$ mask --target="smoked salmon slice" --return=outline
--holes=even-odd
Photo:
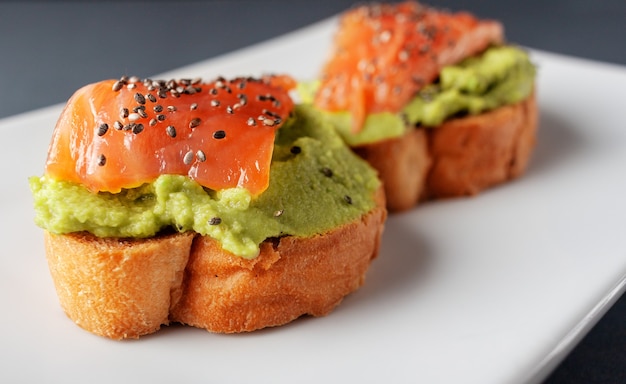
[[[162,174],[186,175],[206,188],[217,190],[235,187],[247,188],[253,196],[265,190],[269,183],[269,171],[276,131],[290,115],[294,105],[287,91],[296,85],[294,80],[286,76],[270,76],[262,78],[239,78],[228,80],[219,78],[211,82],[186,79],[165,81],[124,77],[88,85],[80,89],[70,98],[57,123],[49,149],[45,173],[56,179],[76,182],[95,192],[118,192],[125,188],[133,188],[152,181]]]
[[[330,56],[322,69],[320,84],[313,103],[321,109],[329,111],[350,111],[352,118],[353,129],[358,132],[368,114],[379,112],[399,112],[421,88],[435,80],[444,66],[453,64],[483,51],[491,45],[501,43],[505,37],[501,23],[490,20],[480,20],[466,12],[451,13],[426,6],[413,1],[394,4],[376,4],[357,7],[342,15]]]

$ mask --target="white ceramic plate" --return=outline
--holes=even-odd
[[[626,68],[533,51],[533,59],[539,64],[538,91],[542,114],[538,145],[528,173],[523,178],[471,198],[428,203],[410,212],[389,218],[380,257],[373,263],[365,287],[347,298],[337,310],[325,318],[303,318],[286,326],[240,335],[218,335],[174,325],[137,341],[115,342],[89,334],[73,324],[60,310],[43,253],[41,230],[34,225],[27,176],[41,174],[51,130],[62,107],[55,106],[0,121],[0,165],[2,172],[0,198],[0,340],[0,382],[220,382],[292,383],[353,382],[500,383],[534,382],[542,378],[589,328],[623,290],[626,279],[626,251],[622,235],[626,232],[626,128]],[[325,54],[335,22],[334,18],[295,33],[222,57],[177,70],[162,76],[193,76],[241,75],[287,71],[300,78],[313,78]]]

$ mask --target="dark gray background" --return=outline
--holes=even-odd
[[[351,0],[280,0],[250,1],[236,0],[232,1],[94,1],[0,2],[0,118],[65,101],[78,88],[84,84],[107,78],[118,78],[122,73],[147,77],[258,42],[322,19],[348,8],[356,2]],[[530,0],[510,2],[504,0],[446,1],[431,0],[429,4],[456,10],[469,10],[482,17],[499,19],[504,22],[509,40],[534,48],[626,65],[626,0]],[[626,383],[626,297],[622,297],[548,379],[545,383]]]

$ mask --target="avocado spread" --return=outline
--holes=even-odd
[[[379,185],[376,173],[367,164],[351,152],[320,113],[308,106],[297,106],[292,117],[277,131],[270,173],[270,184],[266,191],[254,198],[244,188],[235,188],[218,191],[208,190],[185,176],[162,175],[153,182],[115,194],[101,192],[96,194],[79,185],[42,176],[28,179],[34,198],[36,224],[50,232],[59,234],[86,231],[100,237],[124,237],[141,238],[150,237],[170,228],[180,231],[193,231],[217,239],[224,249],[245,258],[253,258],[258,254],[260,243],[269,238],[287,235],[306,237],[321,233],[358,218],[376,206],[372,196]]]
[[[444,67],[441,72],[438,81],[423,88],[406,106],[399,114],[384,112],[367,115],[363,128],[357,133],[352,132],[349,112],[330,112],[326,113],[349,146],[356,146],[402,135],[406,132],[407,126],[436,127],[450,117],[466,114],[477,114],[497,108],[503,105],[512,104],[523,100],[530,95],[534,87],[535,69],[526,52],[514,46],[500,46],[489,48],[479,56],[468,58],[456,65]],[[305,93],[307,88],[302,87]],[[305,100],[311,99],[304,96]]]

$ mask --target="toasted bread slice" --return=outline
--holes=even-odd
[[[201,327],[213,332],[226,333],[247,331],[284,324],[306,314],[317,316],[326,315],[347,295],[362,285],[371,260],[377,256],[386,215],[384,194],[381,187],[376,195],[377,207],[360,218],[324,233],[308,238],[288,236],[264,241],[258,258],[247,260],[224,251],[215,240],[188,232],[160,236],[148,239],[102,239],[86,233],[57,235],[45,232],[46,255],[61,305],[68,316],[81,327],[95,334],[115,339],[134,338],[157,331],[161,325],[174,321]]]
[[[526,169],[535,144],[538,121],[538,113],[535,95],[531,94],[528,98],[516,104],[508,105],[480,114],[450,119],[437,127],[412,129],[400,137],[364,145],[354,148],[356,152],[378,170],[380,178],[384,182],[388,208],[391,212],[408,210],[422,200],[474,195],[487,188],[520,176]]]

